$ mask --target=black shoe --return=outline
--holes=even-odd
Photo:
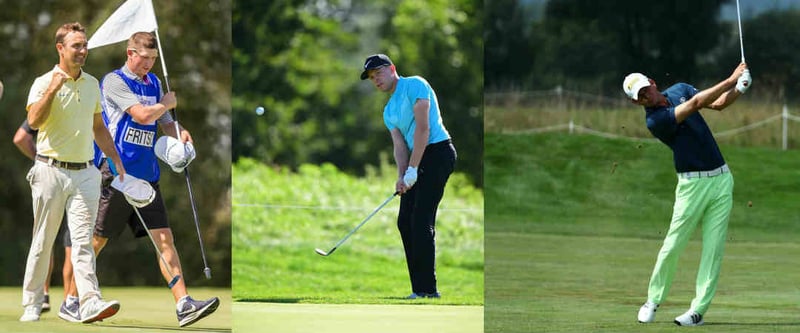
[[[47,312],[50,311],[51,308],[49,294],[45,294],[44,296],[44,300],[43,302],[41,311],[43,312]]]

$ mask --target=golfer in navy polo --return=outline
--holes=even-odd
[[[730,105],[749,88],[751,80],[746,64],[741,63],[728,78],[701,92],[687,83],[678,83],[659,93],[655,81],[639,73],[630,74],[624,80],[623,89],[633,103],[645,107],[647,126],[651,133],[672,150],[678,181],[675,193],[675,201],[670,226],[658,256],[649,284],[647,301],[639,310],[638,321],[642,323],[653,322],[658,305],[665,301],[676,270],[679,256],[684,249],[698,223],[702,223],[702,253],[696,280],[696,295],[688,311],[673,320],[679,326],[697,326],[703,324],[703,316],[707,311],[716,290],[724,249],[724,245],[732,202],[734,181],[731,173],[706,122],[698,111],[703,108],[721,110]]]

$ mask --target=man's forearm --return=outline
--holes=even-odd
[[[704,90],[695,95],[694,98],[697,98],[700,107],[708,107],[715,101],[724,93],[732,89],[735,85],[736,81],[729,78],[722,81],[710,88]]]
[[[94,138],[97,145],[104,154],[115,162],[115,164],[121,162],[117,151],[109,132],[105,128],[98,130],[95,126],[94,131]]]
[[[688,101],[679,105],[675,109],[675,118],[677,123],[681,123],[692,114],[705,107],[709,107],[710,104],[719,98],[721,94],[732,88],[736,83],[735,79],[729,78],[722,81],[712,87],[699,92]]]
[[[406,170],[409,164],[409,154],[407,149],[403,147],[399,147],[395,146],[394,149],[394,157],[397,165],[399,177],[403,177]]]
[[[738,97],[742,95],[739,91],[734,88],[732,88],[721,95],[721,96],[707,107],[715,110],[720,110],[720,111],[724,109],[728,106],[734,103],[738,98]]]
[[[27,116],[28,123],[31,128],[38,129],[44,122],[49,116],[52,105],[54,98],[56,92],[48,89],[40,100],[30,106]]]

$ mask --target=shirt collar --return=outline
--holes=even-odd
[[[84,75],[82,68],[79,77],[76,79],[74,79],[67,73],[62,69],[60,68],[58,64],[57,63],[54,67],[53,71],[55,72],[59,72],[63,74],[69,78],[67,79],[72,79],[77,82],[85,78]]]
[[[146,84],[150,84],[150,80],[140,77],[134,73],[128,68],[127,63],[126,64],[122,66],[122,70],[123,74],[130,79],[134,80],[138,82]],[[146,75],[145,78],[147,77]]]

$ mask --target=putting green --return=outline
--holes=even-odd
[[[329,304],[302,304],[237,302],[233,304],[234,314],[234,331],[239,332],[257,332],[264,331],[288,333],[296,332],[357,333],[366,332],[397,333],[417,332],[460,333],[483,332],[483,306],[401,305]]]
[[[167,287],[101,287],[105,299],[116,299],[122,304],[120,310],[116,315],[101,322],[87,324],[71,323],[58,318],[56,310],[63,299],[63,289],[51,288],[51,304],[54,309],[42,314],[40,321],[24,323],[18,321],[23,311],[20,303],[22,291],[20,287],[0,287],[0,331],[7,332],[137,332],[165,332],[183,330],[199,332],[231,332],[231,294],[229,289],[215,288],[189,288],[192,298],[203,299],[215,296],[220,298],[221,304],[215,313],[188,327],[181,329],[176,319],[174,300]]]

